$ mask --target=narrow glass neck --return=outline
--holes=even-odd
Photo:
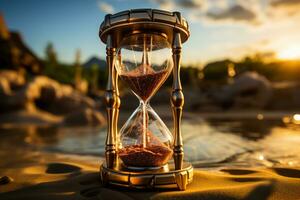
[[[150,99],[149,99],[145,101],[139,98],[140,106],[144,106],[145,104],[146,107],[150,105],[149,104],[150,100],[149,102]]]

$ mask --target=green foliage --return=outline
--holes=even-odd
[[[64,64],[58,61],[56,52],[51,42],[45,47],[45,61],[43,61],[44,68],[43,69],[43,74],[59,82],[73,85],[75,82],[75,78],[79,79],[83,78],[89,83],[90,89],[94,90],[99,89],[105,89],[107,78],[107,70],[101,70],[98,64],[90,67],[82,67],[80,63],[80,57],[81,55],[79,50],[76,51],[74,64]]]
[[[181,80],[184,85],[190,85],[194,86],[198,84],[199,78],[199,76],[198,78],[200,72],[199,68],[191,67],[182,67],[181,70]]]
[[[265,65],[266,70],[265,71],[269,73],[267,74],[266,72],[266,75],[271,74],[271,76],[267,76],[270,80],[281,81],[285,80],[290,81],[300,81],[300,61],[278,61],[280,62],[275,62],[269,63]]]
[[[247,71],[254,71],[264,76],[272,81],[300,81],[300,61],[280,61],[266,62],[264,58],[258,54],[251,57],[249,55],[238,62],[234,62],[229,60],[225,60],[211,63],[207,64],[204,68],[204,72],[205,80],[212,80],[216,81],[225,80],[228,76],[228,67],[229,63],[233,63],[237,75]]]
[[[224,61],[219,61],[210,63],[205,66],[204,69],[204,76],[205,80],[225,80],[227,77],[227,69],[229,64],[233,62],[229,60],[222,60]]]
[[[57,59],[56,52],[52,43],[48,43],[48,44],[45,49],[45,56],[46,60],[43,62],[44,64],[43,74],[49,77],[62,83],[69,84],[73,84],[74,77],[75,73],[75,69],[74,69],[73,65],[67,64],[59,63]]]
[[[237,74],[240,74],[246,71],[255,71],[265,76],[271,80],[274,75],[274,71],[270,69],[264,61],[263,58],[258,55],[257,55],[253,57],[246,57],[240,62],[235,63],[235,68],[237,72]]]
[[[73,65],[65,64],[61,64],[61,63],[54,65],[53,64],[46,61],[44,63],[44,67],[43,74],[59,82],[67,84],[73,84],[74,80],[75,73],[75,69]]]
[[[85,68],[84,67],[83,74],[83,78],[87,80],[89,84],[91,89],[105,89],[108,75],[106,70],[101,70],[98,65],[93,65],[93,66]]]
[[[45,54],[46,60],[50,66],[51,65],[56,66],[57,64],[57,59],[56,52],[55,52],[53,44],[50,42],[49,42],[46,47],[45,50]]]

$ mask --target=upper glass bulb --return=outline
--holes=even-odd
[[[147,102],[159,88],[167,78],[173,66],[172,57],[171,46],[165,37],[161,35],[157,34],[133,34],[123,39],[117,52],[116,67],[118,73],[122,80],[126,82],[131,89],[137,96],[141,101]]]

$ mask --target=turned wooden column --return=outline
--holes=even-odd
[[[173,60],[174,65],[173,70],[173,88],[171,98],[172,109],[173,113],[174,129],[174,139],[173,154],[175,166],[175,170],[182,169],[184,152],[183,151],[183,142],[181,132],[181,123],[182,111],[184,103],[184,95],[183,95],[181,83],[180,78],[180,72],[181,52],[182,46],[180,33],[176,32],[175,32],[172,46]]]
[[[107,113],[107,132],[106,143],[105,154],[107,166],[109,168],[114,168],[116,159],[116,126],[115,122],[116,118],[116,113],[117,97],[115,85],[116,84],[115,79],[116,74],[114,64],[116,52],[116,50],[113,46],[113,43],[111,35],[107,35],[106,48],[106,59],[108,71],[108,80],[106,89],[105,98]]]

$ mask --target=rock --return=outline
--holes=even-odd
[[[23,109],[25,109],[27,105],[31,104],[33,102],[28,102],[24,95],[24,93],[21,89],[21,91],[14,92],[11,94],[1,94],[0,92],[0,111],[4,111],[8,112]]]
[[[222,106],[224,108],[234,107],[239,108],[246,107],[263,108],[267,106],[272,96],[272,87],[270,81],[263,76],[255,72],[245,72],[236,78],[232,84],[224,86],[221,91],[216,92],[213,96]]]
[[[32,81],[28,83],[25,89],[25,94],[27,99],[30,100],[35,100],[40,99],[42,94],[42,90],[44,90],[44,95],[49,95],[49,92],[48,94],[46,93],[50,91],[50,89],[55,98],[58,98],[64,94],[62,93],[66,90],[61,88],[63,87],[58,82],[51,79],[45,76],[36,76]],[[70,89],[71,90],[69,93],[73,92],[72,91],[72,89]]]
[[[9,69],[13,68],[16,69],[26,69],[26,71],[28,71],[32,73],[39,73],[41,70],[41,62],[38,58],[28,47],[24,42],[22,38],[20,33],[16,32],[10,32],[5,24],[3,16],[0,13],[0,68],[4,68]]]
[[[24,72],[25,74],[25,72],[21,70],[17,71],[13,70],[1,70],[0,73],[0,80],[6,79],[9,83],[10,87],[14,89],[22,86],[26,83]]]
[[[24,75],[25,74],[20,71],[19,72],[12,70],[1,70],[0,73],[0,111],[6,111],[24,108],[26,103],[26,99],[22,90],[25,84],[25,79]]]
[[[75,82],[74,86],[76,89],[77,90],[84,94],[88,94],[87,93],[89,89],[88,87],[89,87],[88,81],[82,79],[80,80],[76,82]]]
[[[65,95],[55,100],[52,105],[50,109],[54,112],[60,114],[64,114],[72,112],[75,110],[80,110],[90,108],[96,109],[96,103],[91,98],[84,96],[77,94],[79,93],[74,93],[70,95]]]
[[[25,83],[25,79],[24,74],[22,71],[6,70],[1,70],[0,73],[0,94],[10,95],[12,94],[12,90],[15,89],[22,87]]]
[[[10,35],[9,31],[5,23],[4,18],[1,12],[0,15],[0,38],[3,39],[7,39],[11,36]]]
[[[3,176],[1,177],[0,178],[0,185],[4,185],[9,183],[14,181],[13,180],[11,177],[7,176]]]
[[[273,93],[273,99],[275,99],[276,100],[270,102],[270,106],[268,108],[276,110],[289,110],[293,111],[298,110],[300,109],[300,83],[297,81],[284,81],[280,82],[272,83]]]
[[[105,120],[106,121],[104,117],[100,112],[90,109],[87,108],[82,110],[76,111],[67,115],[64,120],[63,123],[67,125],[101,125],[105,124]]]
[[[71,86],[67,85],[61,84],[47,77],[43,76],[37,76],[28,84],[25,90],[25,94],[26,98],[30,101],[35,101],[40,108],[52,113],[59,114],[67,114],[75,110],[79,110],[89,108],[95,109],[97,106],[94,100],[80,93],[72,88]]]
[[[25,84],[25,79],[19,78],[18,79],[17,72],[11,71],[0,71],[0,73],[5,75],[0,77],[0,111],[2,111],[0,117],[0,122],[11,123],[15,122],[20,123],[55,124],[59,124],[63,123],[77,125],[100,125],[105,123],[105,120],[101,113],[97,111],[99,106],[94,100],[75,90],[70,85],[61,84],[56,81],[44,76],[36,76],[31,80]],[[17,82],[18,84],[24,86],[12,87],[12,82]]]
[[[50,103],[54,101],[58,98],[58,93],[56,89],[50,85],[49,86],[45,86],[41,88],[40,95],[40,101],[47,103]]]
[[[11,94],[11,90],[9,82],[7,79],[3,78],[0,76],[0,94],[4,94],[7,95]]]

